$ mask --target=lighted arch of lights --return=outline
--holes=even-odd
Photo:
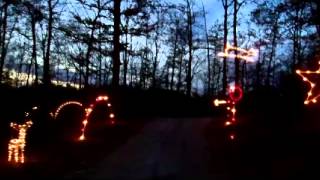
[[[88,124],[89,120],[89,118],[93,110],[98,103],[102,102],[106,102],[108,107],[111,108],[112,106],[112,105],[109,101],[109,97],[107,96],[99,96],[95,99],[94,103],[90,104],[89,107],[85,108],[85,116],[82,122],[83,126],[81,130],[81,136],[79,138],[80,142],[81,141],[85,140],[86,137],[85,136],[86,128]],[[111,122],[111,124],[113,124],[115,123],[114,119],[115,115],[111,111],[109,115],[109,118],[112,119]]]
[[[310,90],[308,91],[307,96],[304,102],[305,105],[307,105],[311,103],[317,103],[317,99],[320,97],[320,93],[315,95],[314,91],[316,86],[316,83],[310,80],[307,76],[308,75],[320,75],[320,61],[317,63],[319,64],[319,68],[317,70],[313,71],[308,70],[304,71],[300,70],[296,70],[296,74],[297,74],[301,77],[304,82],[308,83],[309,87],[310,85]]]
[[[8,162],[10,162],[14,161],[15,163],[19,163],[23,164],[25,161],[25,155],[24,155],[26,144],[26,138],[28,130],[32,125],[33,123],[30,117],[32,111],[34,111],[38,110],[38,107],[36,106],[32,108],[33,109],[29,112],[25,112],[25,121],[23,124],[19,124],[12,122],[10,123],[10,127],[15,130],[18,131],[18,137],[16,138],[12,138],[9,140],[8,147]]]
[[[226,105],[226,107],[227,111],[231,113],[231,119],[227,119],[227,122],[226,120],[224,126],[229,126],[235,124],[237,120],[236,119],[236,111],[237,113],[236,104],[242,99],[243,95],[243,91],[241,87],[235,85],[231,85],[228,90],[228,94],[229,96],[227,100],[223,100],[215,99],[213,102],[215,106]],[[235,134],[230,134],[229,137],[232,140],[236,139],[235,138]]]
[[[243,60],[247,62],[255,62],[254,57],[257,57],[258,55],[258,51],[257,49],[251,48],[248,50],[233,46],[232,47],[229,43],[226,45],[226,49],[222,52],[218,53],[218,56],[221,57],[235,58]],[[229,52],[236,51],[237,51],[237,55]]]
[[[67,101],[63,103],[56,109],[57,110],[53,113],[51,113],[51,116],[55,119],[57,118],[61,111],[61,110],[67,106],[72,105],[76,105],[82,107],[83,107],[83,104],[81,102],[75,101]]]

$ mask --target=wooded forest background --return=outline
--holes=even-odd
[[[208,22],[207,11],[216,11],[220,7],[205,7],[200,0],[183,0],[176,2],[160,0],[25,0],[1,0],[0,5],[0,83],[18,87],[42,84],[46,85],[55,84],[80,88],[90,87],[119,86],[127,86],[145,89],[152,88],[158,88],[181,92],[190,95],[194,93],[213,95],[217,95],[225,92],[229,83],[236,82],[242,85],[245,90],[252,90],[259,87],[277,87],[283,77],[294,73],[295,69],[312,67],[315,69],[320,58],[320,1],[316,0],[259,0],[217,0],[223,7],[222,13],[211,26]],[[226,47],[227,43],[247,49],[255,48],[260,51],[255,63],[248,63],[234,59],[227,60],[217,56]]]

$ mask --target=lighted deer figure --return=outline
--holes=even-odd
[[[29,120],[23,124],[19,124],[13,123],[10,124],[10,127],[18,131],[18,138],[11,139],[9,142],[8,147],[8,160],[10,163],[13,159],[11,158],[14,158],[14,161],[17,163],[24,163],[25,161],[24,153],[26,144],[26,139],[27,131],[32,125],[33,124],[31,120]]]

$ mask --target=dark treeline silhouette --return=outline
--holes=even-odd
[[[212,25],[208,23],[213,21],[208,15],[208,11],[216,11],[218,7],[208,7],[199,1],[185,0],[179,3],[157,0],[77,0],[73,1],[57,0],[1,0],[0,5],[0,83],[15,86],[27,86],[40,83],[47,85],[59,80],[71,85],[77,85],[81,88],[90,86],[99,87],[110,85],[116,87],[120,85],[147,89],[152,87],[180,92],[190,95],[194,93],[203,93],[211,96],[225,93],[229,83],[234,82],[241,84],[245,90],[253,90],[260,86],[273,87],[279,87],[281,76],[293,73],[297,67],[307,67],[318,61],[320,32],[319,12],[320,4],[315,0],[300,1],[288,0],[257,1],[243,0],[221,0],[222,13]],[[255,48],[260,51],[255,63],[250,64],[243,61],[217,57],[218,53],[227,47],[227,43],[247,49]]]

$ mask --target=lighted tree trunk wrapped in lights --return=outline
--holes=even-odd
[[[243,90],[242,89],[239,85],[236,78],[236,82],[235,85],[230,86],[228,92],[229,96],[227,100],[223,100],[215,99],[213,103],[214,103],[215,106],[226,105],[226,109],[231,113],[231,118],[226,121],[224,125],[226,126],[230,126],[235,124],[236,122],[236,111],[237,113],[236,106],[237,102],[239,102],[242,98],[243,94]],[[237,61],[238,60],[242,60],[248,62],[255,62],[255,58],[257,57],[259,53],[257,49],[252,48],[248,50],[235,46],[231,46],[230,44],[227,44],[226,47],[223,52],[218,53],[219,58],[220,57],[227,58],[233,58]],[[236,134],[233,133],[229,134],[229,139],[233,140],[235,139],[235,135]]]

